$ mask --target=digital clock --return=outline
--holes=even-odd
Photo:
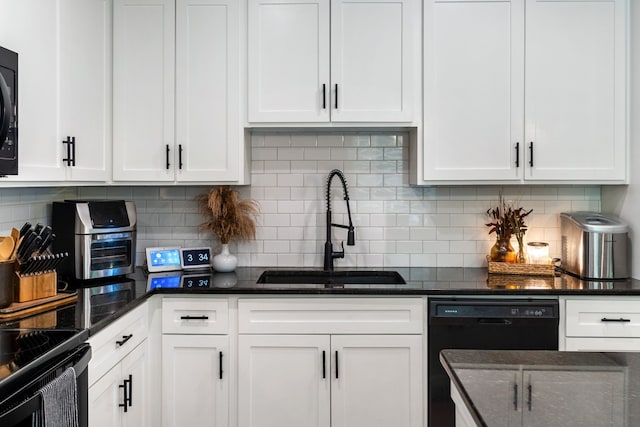
[[[207,288],[211,287],[211,282],[212,276],[209,274],[202,275],[190,275],[182,277],[182,288]]]
[[[202,248],[184,248],[180,249],[181,257],[180,255],[182,269],[190,269],[207,268],[211,268],[212,264],[211,247],[204,247]]]
[[[176,247],[157,247],[155,248],[146,248],[146,252],[147,268],[149,272],[158,272],[180,270],[181,268],[181,263],[180,248]]]

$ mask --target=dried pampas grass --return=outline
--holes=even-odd
[[[207,194],[202,195],[198,197],[199,206],[201,213],[208,219],[199,227],[217,236],[221,244],[227,244],[234,239],[245,240],[254,239],[256,234],[256,218],[259,213],[259,206],[257,202],[251,199],[241,200],[237,191],[232,189],[228,186],[220,186],[210,190]]]

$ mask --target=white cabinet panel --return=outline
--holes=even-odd
[[[519,181],[522,169],[517,167],[516,143],[523,151],[522,134],[524,107],[524,33],[523,4],[521,0],[500,2],[488,1],[460,2],[456,1],[425,2],[425,64],[424,176],[425,180],[489,180],[494,179]]]
[[[528,149],[528,162],[534,161],[526,174],[526,179],[624,180],[626,176],[625,158],[626,74],[626,47],[625,1],[550,1],[528,0],[526,6],[526,41],[527,63],[526,96],[526,144],[534,143],[533,160]]]
[[[173,181],[172,154],[174,140],[175,22],[175,9],[173,0],[116,0],[114,8],[114,111],[113,180]]]
[[[329,120],[330,85],[329,70],[329,0],[300,0],[292,1],[270,0],[249,0],[249,57],[248,102],[250,122],[288,121],[293,122],[325,122]]]
[[[330,336],[272,335],[240,335],[239,340],[239,365],[238,422],[240,427],[327,427],[331,426],[330,415]],[[323,352],[325,356],[323,372]]]
[[[163,426],[203,426],[224,427],[228,426],[229,403],[229,336],[201,335],[172,335],[164,334],[163,339],[163,366],[162,370],[163,390]]]

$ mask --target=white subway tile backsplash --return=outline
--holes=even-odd
[[[326,229],[326,181],[329,171],[334,168],[342,169],[347,178],[353,222],[356,229],[356,246],[345,246],[346,257],[335,261],[336,266],[372,266],[481,267],[486,265],[486,256],[496,237],[488,234],[486,210],[495,206],[500,190],[507,201],[534,211],[526,220],[529,227],[525,241],[549,241],[552,256],[560,256],[559,213],[565,210],[601,210],[601,187],[592,185],[497,186],[415,187],[408,184],[408,154],[407,137],[404,133],[378,132],[341,132],[334,130],[329,133],[303,132],[255,132],[251,138],[251,186],[238,187],[241,196],[254,198],[260,204],[256,239],[248,242],[232,242],[231,249],[238,253],[240,265],[263,266],[321,266]],[[101,186],[103,187],[13,188],[0,190],[0,230],[7,232],[26,221],[50,223],[51,201],[78,198],[111,198],[135,200],[138,212],[138,246],[136,259],[142,264],[146,246],[178,245],[182,246],[209,245],[216,249],[220,246],[214,237],[199,228],[204,219],[198,209],[197,196],[208,192],[211,186]],[[346,207],[338,180],[334,180],[332,191],[333,222],[344,224],[348,222]],[[346,230],[335,228],[332,232],[334,245],[346,240]]]

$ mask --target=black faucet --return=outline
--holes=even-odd
[[[351,216],[347,186],[346,180],[343,173],[339,169],[334,169],[329,174],[327,180],[327,190],[326,194],[327,198],[326,227],[326,240],[324,250],[324,271],[334,271],[333,258],[344,258],[344,242],[340,242],[342,250],[338,251],[334,251],[332,246],[331,235],[332,227],[344,228],[348,230],[347,241],[347,245],[351,246],[355,246],[355,234]],[[342,183],[344,196],[347,206],[349,225],[345,225],[332,223],[331,202],[331,183],[334,176],[338,176]]]

